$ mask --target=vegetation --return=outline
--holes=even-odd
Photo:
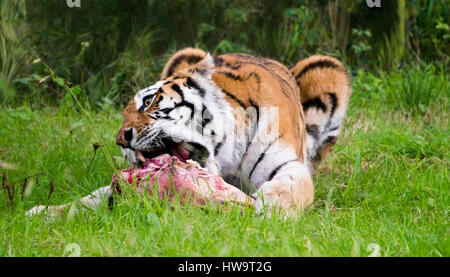
[[[8,184],[17,183],[12,201],[4,187],[0,191],[0,256],[67,256],[74,243],[80,248],[82,256],[431,256],[450,256],[450,242],[448,237],[450,136],[449,121],[449,9],[444,0],[382,1],[384,7],[368,9],[364,1],[241,1],[133,0],[81,1],[82,8],[68,8],[63,1],[50,0],[36,1],[0,1],[0,176],[8,176]],[[194,207],[169,206],[149,197],[135,197],[121,200],[113,210],[84,211],[81,215],[52,221],[37,217],[30,219],[24,216],[25,211],[37,204],[59,204],[75,200],[108,183],[115,169],[128,167],[114,141],[122,120],[121,110],[137,89],[147,86],[156,81],[164,63],[174,51],[186,46],[198,46],[216,55],[225,52],[242,52],[273,58],[289,65],[312,54],[332,55],[345,62],[352,75],[353,93],[343,131],[334,150],[314,177],[316,192],[314,205],[299,220],[268,219],[234,209],[219,213]],[[47,174],[28,180],[27,189],[21,192],[22,179],[40,172]],[[50,184],[55,186],[49,201]]]
[[[450,137],[448,99],[432,100],[424,113],[411,116],[408,101],[396,102],[391,97],[408,79],[390,73],[379,78],[371,74],[362,74],[353,81],[355,89],[346,123],[336,148],[315,177],[316,197],[313,207],[298,220],[265,219],[248,212],[242,214],[237,210],[230,210],[219,214],[212,210],[206,211],[193,207],[177,207],[173,210],[165,203],[161,205],[157,200],[146,197],[122,199],[111,212],[106,207],[96,212],[87,211],[78,216],[49,222],[38,217],[29,220],[23,213],[34,205],[48,203],[49,179],[44,176],[30,182],[22,201],[19,182],[14,203],[10,205],[6,194],[0,194],[0,256],[69,256],[68,245],[79,244],[83,256],[260,256],[367,256],[374,253],[383,256],[450,256],[450,243],[448,235],[449,188],[448,169]],[[107,185],[114,171],[107,158],[109,152],[118,168],[126,167],[113,140],[122,121],[120,113],[114,109],[105,109],[85,115],[69,109],[48,107],[36,112],[27,104],[19,108],[5,108],[0,119],[0,141],[5,159],[11,167],[8,171],[11,183],[38,172],[46,172],[54,181],[55,188],[50,204],[60,204],[83,197],[99,187]],[[449,91],[446,75],[421,80],[427,83],[441,81]],[[94,151],[93,143],[104,142],[104,146]],[[396,86],[380,85],[385,82]]]
[[[146,86],[157,80],[163,66],[171,54],[184,47],[195,46],[205,49],[216,55],[226,52],[241,52],[273,58],[287,65],[292,65],[302,58],[315,54],[332,55],[345,62],[354,74],[359,70],[394,70],[404,67],[425,67],[430,63],[443,68],[448,73],[450,46],[449,8],[445,0],[383,1],[382,8],[369,8],[365,1],[318,1],[268,0],[246,1],[227,0],[213,1],[200,0],[192,1],[183,0],[163,1],[129,0],[81,1],[81,8],[67,8],[66,1],[52,0],[34,1],[12,0],[2,2],[0,6],[2,18],[0,30],[1,49],[0,58],[1,78],[0,103],[20,104],[25,100],[57,101],[63,99],[65,93],[44,78],[49,72],[39,63],[33,63],[38,56],[52,68],[57,75],[80,87],[80,95],[97,108],[109,103],[120,105],[126,103],[137,88]]]

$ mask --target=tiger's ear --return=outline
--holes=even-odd
[[[204,76],[210,79],[211,79],[212,74],[214,71],[215,66],[214,62],[214,58],[208,53],[206,53],[206,55],[200,63],[199,61],[199,68],[198,72]]]
[[[165,66],[160,77],[164,79],[170,76],[179,71],[195,66],[206,58],[207,54],[206,52],[200,49],[194,48],[186,48],[175,53],[169,60]]]

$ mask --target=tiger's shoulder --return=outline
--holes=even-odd
[[[213,68],[211,78],[216,87],[223,93],[225,100],[232,106],[234,115],[241,121],[246,119],[241,115],[249,110],[260,111],[264,108],[272,108],[279,119],[278,127],[281,140],[294,148],[296,153],[302,159],[306,155],[304,118],[300,98],[300,91],[295,79],[287,67],[276,61],[270,59],[243,54],[224,54],[213,58],[203,50],[191,48],[187,48],[175,53],[166,65],[161,75],[161,79],[167,78],[174,74],[184,73],[193,76],[205,67],[205,61],[209,60]]]
[[[276,104],[282,99],[276,95],[281,92],[294,103],[299,103],[299,90],[295,79],[287,67],[276,61],[266,58],[258,57],[246,54],[235,53],[213,57],[214,71],[212,78],[215,84],[232,100],[244,108],[255,105],[258,106],[271,104],[272,105]],[[208,53],[200,49],[192,48],[187,48],[177,52],[169,59],[162,72],[161,79],[165,79],[175,73],[185,70],[192,71],[201,70],[202,66],[199,62],[203,60]],[[198,64],[199,68],[195,68]]]

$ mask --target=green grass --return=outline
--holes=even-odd
[[[173,209],[153,199],[138,197],[123,200],[110,212],[106,207],[95,212],[85,211],[79,215],[49,222],[40,217],[28,218],[23,215],[25,211],[35,205],[47,203],[48,181],[44,176],[21,201],[18,192],[13,206],[9,206],[6,194],[0,192],[0,256],[67,256],[66,247],[74,242],[80,246],[82,256],[367,256],[373,254],[373,244],[378,244],[380,256],[450,256],[449,225],[449,176],[448,169],[450,137],[448,103],[448,90],[432,91],[435,96],[426,102],[409,103],[410,99],[392,99],[401,82],[411,82],[401,72],[376,76],[361,73],[354,81],[354,92],[343,131],[334,150],[314,177],[316,188],[315,202],[311,208],[297,220],[268,219],[235,210],[218,213],[212,210],[178,206]],[[101,147],[94,153],[93,143],[103,141],[105,148],[112,156],[120,156],[120,151],[113,141],[121,123],[121,111],[111,108],[89,114],[95,120],[89,125],[87,116],[76,112],[67,105],[57,108],[30,107],[25,105],[19,108],[1,107],[0,126],[0,145],[7,164],[15,167],[8,170],[11,182],[39,172],[47,172],[55,181],[55,190],[50,204],[59,204],[75,200],[108,183],[114,171]],[[433,88],[438,77],[448,89],[448,76],[424,78],[421,87]],[[121,168],[128,166],[118,157],[114,157],[115,163]],[[420,103],[420,112],[414,112]]]

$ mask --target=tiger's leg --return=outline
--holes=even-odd
[[[257,213],[265,212],[269,217],[274,209],[278,209],[286,216],[291,217],[295,217],[304,209],[312,203],[314,198],[314,188],[312,179],[308,169],[304,164],[299,161],[290,161],[290,162],[283,164],[275,174],[269,181],[264,182],[258,190],[253,196],[257,198],[255,206]]]
[[[302,106],[305,116],[305,121],[307,133],[307,151],[308,165],[313,169],[317,169],[320,164],[331,151],[337,140],[341,128],[341,124],[345,116],[348,103],[351,93],[351,88],[349,76],[343,64],[334,58],[326,56],[313,56],[300,61],[290,69],[300,89]]]
[[[42,213],[51,217],[63,216],[65,211],[69,212],[71,210],[75,208],[75,205],[79,204],[82,209],[89,209],[96,210],[105,200],[109,200],[110,196],[112,196],[112,190],[111,186],[106,186],[98,189],[89,195],[83,198],[78,200],[78,202],[74,203],[69,203],[61,205],[49,206],[42,205],[36,206],[26,212],[26,216],[31,216]]]

